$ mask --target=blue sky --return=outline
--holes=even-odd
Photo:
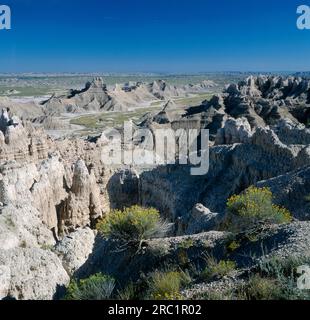
[[[159,72],[190,73],[212,71],[295,71],[310,70],[310,30],[300,30],[296,29],[297,5],[310,4],[310,0],[212,0],[60,0],[0,0],[0,4],[10,5],[12,12],[12,31],[0,30],[0,72]]]

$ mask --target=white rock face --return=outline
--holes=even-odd
[[[252,135],[251,127],[247,119],[243,117],[242,118],[232,119],[234,118],[229,118],[225,123],[224,127],[218,130],[215,140],[215,145],[229,144],[240,143],[247,143],[249,142]]]
[[[51,231],[43,224],[38,211],[29,204],[17,205],[10,204],[2,208],[0,215],[0,223],[1,239],[3,239],[0,244],[0,248],[6,250],[15,248],[18,246],[30,246],[39,247],[43,245],[51,246],[55,244],[55,240]]]
[[[287,118],[286,119],[282,119],[272,128],[276,133],[281,141],[282,142],[286,144],[296,144],[309,145],[310,143],[310,129],[305,127],[305,125],[301,124],[297,124],[292,121],[291,119]]]
[[[11,276],[11,271],[9,267],[5,265],[0,265],[0,300],[8,296],[10,286]]]
[[[95,232],[89,228],[85,228],[83,229],[79,229],[72,233],[68,236],[64,237],[61,242],[58,243],[55,250],[62,261],[64,267],[68,273],[71,277],[86,261],[91,253],[92,252],[95,240]]]
[[[65,171],[63,164],[57,156],[56,156],[43,161],[40,166],[38,170],[39,178],[37,178],[31,189],[32,199],[33,206],[38,209],[41,214],[42,220],[50,229],[55,228],[57,231],[58,225],[56,207],[58,205],[64,200],[67,194],[63,186]]]
[[[7,272],[10,276],[10,282],[8,290],[7,289],[8,280],[4,281],[4,286],[0,290],[3,295],[6,294],[15,299],[32,300],[48,300],[53,299],[61,287],[68,285],[69,281],[69,277],[63,267],[58,257],[50,251],[37,248],[17,248],[10,250],[0,250],[0,266],[5,265]]]
[[[20,202],[28,203],[31,198],[31,193],[30,189],[35,180],[38,179],[38,172],[36,167],[34,163],[24,164],[19,163],[15,161],[10,161],[3,165],[0,169],[0,191],[1,189],[0,201],[5,204]]]
[[[193,208],[191,212],[185,232],[188,234],[193,234],[212,230],[216,230],[222,220],[224,216],[223,214],[215,213],[211,212],[210,210],[200,203],[197,203]]]

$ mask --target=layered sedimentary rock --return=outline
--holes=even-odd
[[[178,245],[184,238],[157,239],[148,244],[150,251],[134,260],[125,252],[111,255],[112,247],[98,238],[92,230],[98,218],[108,213],[111,208],[121,208],[135,204],[157,207],[164,218],[174,223],[173,234],[188,235],[194,242],[193,259],[199,261],[205,240],[211,241],[210,247],[220,254],[223,249],[224,232],[215,232],[225,212],[226,201],[229,196],[241,192],[250,185],[267,186],[273,191],[275,202],[288,208],[295,219],[309,220],[308,196],[310,192],[309,177],[310,149],[308,117],[309,113],[309,86],[307,80],[296,78],[258,77],[248,79],[236,85],[229,86],[222,95],[217,95],[197,107],[182,108],[169,100],[161,112],[145,116],[135,128],[139,128],[204,129],[209,129],[211,134],[209,172],[201,176],[190,175],[190,165],[164,165],[147,168],[140,166],[124,166],[114,167],[105,163],[102,156],[109,141],[106,135],[90,139],[71,138],[52,141],[42,131],[33,128],[12,116],[5,109],[0,116],[0,267],[4,266],[5,277],[1,278],[0,297],[10,296],[19,299],[51,299],[59,294],[59,288],[67,285],[70,276],[85,272],[106,271],[119,275],[126,268],[122,278],[129,278],[131,273],[136,275],[142,270],[157,266],[167,258],[178,259]],[[269,244],[275,239],[286,246],[288,251],[297,248],[302,255],[306,249],[289,236],[290,229],[298,237],[298,241],[308,244],[308,222],[300,222],[272,231],[264,237]],[[105,99],[106,90],[101,80],[97,79],[82,92],[72,92],[70,99],[84,108],[97,108]],[[152,245],[156,246],[156,241],[166,250],[163,256],[144,267],[146,257],[153,257]],[[162,93],[165,86],[160,82],[150,91]],[[137,139],[135,143],[144,147],[143,143]],[[142,90],[140,86],[127,90]],[[242,246],[243,253],[249,251]],[[95,98],[98,93],[102,100]],[[104,252],[106,259],[101,259]],[[275,246],[270,250],[276,252]]]
[[[88,82],[82,90],[72,90],[66,95],[58,96],[54,95],[49,99],[43,103],[43,111],[48,115],[67,112],[72,113],[90,111],[126,111],[131,107],[139,107],[148,102],[156,100],[167,100],[174,97],[185,96],[187,91],[200,92],[206,91],[211,85],[207,82],[199,85],[186,88],[178,87],[161,80],[154,81],[150,83],[143,83],[139,82],[122,86],[117,84],[113,89],[109,90],[104,83],[102,78],[95,78],[92,82]]]
[[[108,91],[106,86],[101,78],[95,78],[92,82],[88,82],[85,87],[81,90],[71,90],[68,95],[58,96],[53,96],[48,100],[44,104],[44,108],[47,113],[53,113],[57,112],[59,113],[66,112],[97,111],[101,110],[110,111],[121,111],[125,110],[125,106],[124,106],[117,101],[115,99]]]
[[[59,219],[58,223],[59,233],[63,234],[74,230],[79,227],[83,227],[89,225],[103,214],[103,205],[101,204],[100,191],[99,187],[96,182],[96,178],[93,169],[89,172],[83,160],[79,160],[75,163],[73,172],[72,185],[65,200],[58,206],[58,215]]]
[[[252,127],[258,125],[273,124],[280,119],[287,118],[291,119],[294,123],[307,121],[309,114],[309,109],[307,105],[309,102],[309,95],[310,81],[305,79],[290,77],[286,78],[278,77],[264,77],[266,76],[254,77],[251,76],[244,81],[241,81],[238,85],[234,84],[228,86],[225,92],[225,106],[226,112],[235,117],[244,116],[247,118]]]
[[[226,144],[243,143],[247,143],[249,142],[252,135],[250,124],[246,118],[239,118],[237,119],[231,118],[226,120],[223,128],[220,128],[217,132],[215,139],[215,144]]]
[[[43,115],[43,111],[40,105],[36,102],[22,101],[19,100],[1,96],[0,99],[0,109],[9,109],[12,114],[23,120],[27,120],[39,117],[39,116]]]
[[[183,233],[187,226],[187,216],[198,201],[214,212],[223,212],[227,198],[232,194],[241,192],[245,188],[262,180],[267,180],[293,171],[310,163],[309,152],[309,129],[302,123],[307,123],[309,86],[308,80],[296,78],[260,77],[251,77],[235,85],[230,85],[222,95],[216,95],[209,101],[205,101],[200,106],[175,110],[166,106],[157,114],[150,114],[140,123],[140,127],[155,130],[159,128],[190,129],[210,129],[210,137],[214,142],[214,146],[210,148],[210,169],[206,175],[199,177],[191,176],[188,167],[175,165],[159,167],[140,173],[140,200],[143,205],[148,205],[157,207],[165,217],[170,217],[174,222],[181,217],[179,225],[183,226]],[[298,216],[306,215],[306,208],[301,214],[298,209],[293,215]]]
[[[198,92],[207,92],[217,86],[217,84],[213,81],[209,80],[205,80],[200,83],[196,84],[192,84],[186,85],[184,86],[184,90],[187,92],[195,93]]]
[[[91,154],[87,142],[70,146],[62,141],[58,144],[46,137],[43,131],[24,125],[16,118],[11,116],[4,110],[1,116],[1,132],[3,139],[1,146],[0,181],[0,267],[6,269],[0,274],[0,298],[8,297],[19,299],[52,299],[57,297],[69,282],[68,271],[58,256],[51,249],[66,232],[72,231],[79,226],[91,225],[92,221],[102,215],[104,205],[108,202],[98,183],[101,169],[99,165],[95,170],[86,168],[85,162],[79,159],[86,154],[85,161],[100,159],[100,152],[93,147],[98,156]],[[106,183],[103,178],[102,185]]]
[[[310,118],[309,106],[310,86],[310,81],[305,79],[289,77],[287,78],[266,76],[252,77],[238,83],[229,85],[221,95],[215,95],[208,101],[203,102],[202,105],[195,107],[183,107],[183,112],[179,111],[173,119],[166,118],[165,123],[169,122],[173,128],[184,128],[188,127],[209,129],[211,140],[214,140],[218,129],[223,128],[228,118],[246,118],[251,127],[251,130],[259,126],[276,125],[279,120],[289,121],[294,125],[307,124]],[[147,124],[150,122],[146,121],[143,123]],[[163,109],[162,113],[166,110]]]
[[[46,158],[50,145],[50,141],[42,130],[35,130],[29,124],[26,129],[23,125],[21,120],[15,116],[11,117],[6,109],[2,109],[0,116],[0,161],[15,160],[37,160]]]

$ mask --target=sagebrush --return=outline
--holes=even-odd
[[[97,223],[97,228],[101,234],[108,238],[118,240],[124,243],[139,243],[144,240],[152,238],[165,236],[172,226],[161,218],[159,212],[153,208],[145,208],[138,206],[133,206],[122,210],[113,210]]]
[[[234,195],[227,200],[227,214],[224,226],[231,231],[239,232],[248,230],[262,223],[276,224],[289,223],[292,219],[290,212],[285,208],[279,206],[273,203],[273,199],[272,192],[267,188],[259,188],[251,186],[242,193],[238,195]]]

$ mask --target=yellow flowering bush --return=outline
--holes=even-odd
[[[272,192],[267,188],[259,188],[251,186],[243,193],[239,195],[234,195],[229,198],[227,202],[227,210],[228,212],[226,222],[226,226],[230,229],[236,229],[237,231],[241,231],[250,228],[258,223],[274,223],[278,224],[290,222],[292,218],[290,212],[286,209],[272,203]]]
[[[114,210],[112,211],[97,223],[97,230],[106,237],[126,242],[140,242],[143,240],[165,235],[169,230],[170,226],[171,225],[161,220],[159,212],[153,208],[144,208],[136,205],[122,210]]]

